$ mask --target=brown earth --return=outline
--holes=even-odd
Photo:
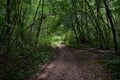
[[[78,49],[70,48],[64,46],[60,46],[62,47],[59,47],[59,51],[56,55],[56,56],[50,64],[46,67],[42,73],[40,72],[39,72],[32,78],[28,80],[109,80],[104,78],[107,77],[107,75],[106,75],[104,70],[102,66],[99,62],[99,57],[97,53],[90,52],[86,50],[82,50]]]

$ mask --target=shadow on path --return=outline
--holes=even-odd
[[[72,48],[69,48],[63,45],[62,44],[59,48],[59,53],[57,53],[55,58],[47,67],[42,73],[37,73],[36,78],[34,79],[28,79],[31,80],[105,80],[102,78],[106,77],[104,71],[103,72],[103,68],[99,63],[99,58],[97,54],[96,53],[92,53],[85,50],[76,49]]]

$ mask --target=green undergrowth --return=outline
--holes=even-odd
[[[65,42],[65,45],[68,46],[75,48],[81,48],[82,49],[88,47],[88,45],[87,44],[83,44],[78,41],[77,41],[73,38],[69,38],[71,39],[67,39]]]
[[[61,44],[62,42],[63,44],[63,37],[61,36],[53,36],[51,40],[52,47],[53,46],[60,46]]]
[[[41,68],[37,66],[40,65],[38,66],[43,65],[52,59],[53,54],[52,51],[53,48],[51,48],[51,44],[48,40],[44,39],[43,41],[41,40],[37,46],[37,47],[34,51],[33,48],[32,50],[33,46],[24,46],[24,48],[20,49],[22,48],[13,46],[11,47],[11,51],[8,53],[5,52],[5,48],[1,47],[0,60],[0,80],[23,80],[27,78],[31,75],[33,74]]]
[[[64,43],[67,47],[68,46],[75,48],[80,48],[82,49],[88,47],[90,46],[86,44],[81,42],[80,39],[78,42],[77,40],[75,36],[75,34],[74,36],[70,30],[65,36],[64,34]]]
[[[120,57],[116,55],[114,54],[116,53],[105,53],[101,54],[102,59],[102,63],[104,66],[107,72],[107,74],[108,72],[111,78],[111,80],[120,80]]]

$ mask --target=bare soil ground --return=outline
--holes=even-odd
[[[99,57],[97,53],[90,52],[86,50],[82,50],[78,49],[70,48],[63,46],[62,45],[59,49],[59,51],[56,55],[55,59],[53,59],[53,60],[45,69],[42,73],[40,72],[39,72],[34,76],[35,77],[28,80],[109,80],[104,78],[108,77],[107,76],[102,66],[99,62]]]

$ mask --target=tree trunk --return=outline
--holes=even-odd
[[[7,46],[7,52],[11,51],[10,50],[10,46],[11,38],[11,0],[7,0],[6,14],[6,18],[7,26],[5,34],[5,40],[4,38],[5,43]]]
[[[36,36],[35,44],[34,49],[36,48],[38,41],[41,28],[43,19],[44,6],[44,0],[42,0],[42,4],[41,15],[39,25],[38,30]]]
[[[107,16],[109,20],[110,23],[113,36],[114,48],[117,53],[118,50],[117,45],[117,41],[116,36],[117,38],[116,34],[116,30],[114,26],[114,23],[113,22],[111,13],[106,1],[107,0],[103,0],[104,2],[105,7]]]

